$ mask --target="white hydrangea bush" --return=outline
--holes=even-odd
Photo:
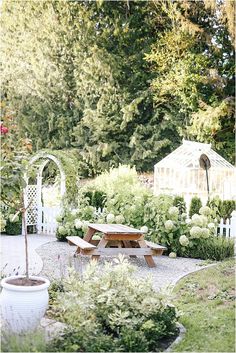
[[[178,208],[171,206],[168,210],[162,217],[159,221],[159,225],[158,230],[159,235],[157,237],[159,242],[164,245],[167,246],[168,250],[171,255],[170,257],[173,257],[173,254],[178,254],[183,255],[190,252],[192,247],[193,248],[198,246],[199,242],[203,241],[208,238],[214,236],[216,231],[216,224],[213,218],[213,214],[211,209],[207,206],[201,207],[199,214],[195,214],[189,219],[186,214],[179,214]]]
[[[71,210],[68,208],[64,208],[62,214],[58,215],[56,219],[58,224],[57,230],[56,232],[56,236],[58,240],[62,241],[66,240],[66,236],[79,236],[83,238],[87,231],[89,223],[106,223],[106,212],[98,212],[95,207],[89,206],[85,206],[80,208],[75,208]]]

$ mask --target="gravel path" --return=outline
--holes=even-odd
[[[143,257],[135,258],[130,258],[129,260],[132,264],[138,266],[135,275],[144,278],[151,275],[153,279],[154,289],[162,289],[174,285],[179,279],[187,274],[201,269],[207,267],[205,261],[197,259],[181,258],[172,259],[167,256],[161,256],[159,257],[153,257],[158,267],[152,268],[148,267]],[[60,278],[67,275],[67,266],[73,266],[78,271],[83,271],[91,258],[83,255],[76,258],[73,257],[76,247],[74,246],[70,246],[65,242],[54,241],[43,245],[36,249],[36,251],[43,261],[43,269],[39,274],[51,280]],[[103,267],[105,261],[113,261],[115,257],[102,257],[99,261],[99,266]]]

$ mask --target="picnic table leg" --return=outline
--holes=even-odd
[[[98,244],[97,248],[99,249],[100,248],[105,248],[108,242],[108,240],[105,240],[103,237]],[[92,255],[92,259],[97,260],[99,259],[100,255]]]
[[[144,255],[145,260],[148,265],[150,268],[155,267],[156,267],[156,265],[154,261],[152,256],[150,255]],[[146,248],[148,247],[144,239],[139,240],[137,241],[140,246],[140,248]]]
[[[132,245],[130,241],[124,240],[123,243],[124,243],[124,247],[127,248],[132,248]],[[137,256],[135,255],[130,255],[130,258],[137,258]]]
[[[92,237],[95,233],[97,231],[91,228],[88,228],[87,232],[84,238],[85,241],[90,242],[92,238]]]

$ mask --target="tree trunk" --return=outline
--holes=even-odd
[[[25,252],[26,268],[26,278],[29,279],[29,271],[28,254],[28,244],[27,233],[26,216],[26,211],[25,207],[23,207],[22,212],[23,227],[24,231],[25,245]]]

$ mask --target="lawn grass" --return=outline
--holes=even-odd
[[[190,275],[179,282],[174,291],[174,300],[175,304],[182,313],[179,321],[184,325],[187,330],[183,340],[172,349],[176,352],[235,352],[235,272],[234,267],[235,263],[235,259],[228,259],[212,267]]]

